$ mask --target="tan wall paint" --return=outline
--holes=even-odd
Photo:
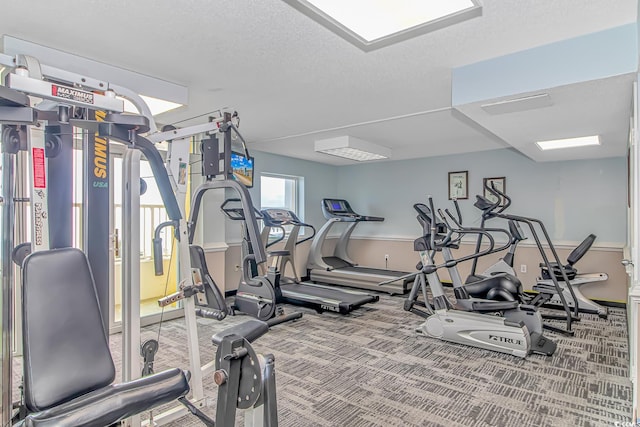
[[[219,249],[211,250],[205,249],[205,257],[207,264],[207,268],[214,281],[221,291],[225,293],[226,277],[226,273],[229,268],[226,262],[226,253],[229,249]]]
[[[237,290],[241,277],[241,270],[239,269],[241,262],[241,248],[239,244],[230,244],[224,255],[225,255],[224,260],[226,267],[224,274],[224,282],[221,284],[219,283],[221,291],[226,292]]]
[[[621,263],[623,257],[622,248],[594,247],[575,265],[579,272],[589,273],[594,272],[605,272],[610,277],[607,281],[586,285],[582,288],[584,294],[589,298],[621,302],[627,302],[627,283],[628,277]],[[362,265],[385,268],[384,254],[389,254],[389,261],[388,268],[411,272],[415,271],[415,266],[419,259],[417,255],[413,250],[413,242],[402,240],[381,240],[352,238],[350,242],[349,253],[356,262]],[[536,247],[521,245],[516,252],[514,264],[518,276],[522,282],[525,290],[530,290],[540,272],[539,264],[542,260],[539,251]],[[502,255],[494,254],[479,259],[477,271],[481,272],[495,262]],[[475,246],[471,243],[463,244],[454,253],[455,257],[463,256],[474,252]],[[566,262],[566,258],[573,248],[569,247],[557,247],[557,251],[561,261]],[[468,261],[458,266],[463,279],[470,273],[472,262]],[[441,280],[450,280],[445,269],[439,272]],[[526,264],[528,273],[520,273],[520,264]]]
[[[588,298],[620,302],[627,302],[628,277],[621,263],[623,257],[622,248],[600,247],[594,245],[590,250],[577,264],[578,271],[583,273],[604,272],[609,275],[609,280],[583,286],[583,292]],[[385,254],[389,255],[388,269],[413,272],[419,259],[417,253],[413,251],[413,241],[402,239],[385,240],[379,239],[361,239],[351,238],[349,246],[349,255],[360,265],[378,268],[385,268]],[[530,290],[540,273],[539,264],[542,260],[537,248],[533,246],[521,244],[516,252],[515,265],[517,274],[526,290]],[[239,264],[240,254],[240,245],[229,246],[226,254],[227,258],[226,291],[237,289],[241,273],[233,271],[235,265]],[[306,276],[306,266],[310,245],[310,241],[299,245],[296,255],[296,268],[300,276]],[[495,254],[479,259],[477,270],[481,272],[495,262],[503,254]],[[464,243],[453,253],[457,258],[474,252],[474,243]],[[558,246],[557,250],[560,258],[563,262],[574,247]],[[323,248],[323,253],[329,254],[333,249],[338,239],[328,238]],[[472,262],[463,262],[458,267],[463,278],[470,273]],[[451,280],[445,269],[438,272],[442,280]],[[519,267],[523,264],[527,266],[527,273],[521,273]],[[293,274],[288,267],[285,275],[290,276]],[[280,249],[276,246],[273,250]],[[551,253],[547,252],[551,258]]]

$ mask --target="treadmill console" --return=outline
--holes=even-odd
[[[385,218],[360,215],[353,211],[348,201],[343,199],[322,199],[322,208],[323,214],[326,219],[330,219],[337,218],[345,222],[364,221],[383,221]]]
[[[291,224],[292,225],[301,225],[302,223],[298,217],[291,211],[284,209],[271,208],[262,210],[263,220],[265,226],[278,226]]]

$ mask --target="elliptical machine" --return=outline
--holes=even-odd
[[[470,298],[461,291],[456,289],[457,302],[453,305],[447,297],[436,270],[444,267],[451,268],[461,262],[485,255],[494,250],[494,239],[488,231],[476,229],[453,229],[443,217],[444,223],[437,223],[429,212],[435,212],[432,198],[429,196],[429,211],[423,209],[424,205],[418,204],[414,206],[423,224],[429,224],[428,232],[414,241],[414,250],[419,252],[421,260],[420,271],[415,277],[412,289],[404,305],[404,309],[427,319],[417,330],[426,335],[443,340],[509,354],[523,358],[533,353],[550,356],[555,352],[556,343],[542,336],[540,321],[536,322],[537,312],[534,307],[521,306],[517,301],[492,301]],[[435,265],[435,254],[457,239],[453,238],[454,233],[460,236],[467,234],[483,234],[489,241],[489,248],[484,251]],[[430,302],[427,290],[427,283],[430,288],[433,298]],[[527,324],[532,325],[533,331],[529,330]],[[422,292],[422,302],[418,299]]]

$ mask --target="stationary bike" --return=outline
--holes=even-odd
[[[414,250],[419,252],[421,260],[420,271],[415,277],[413,286],[403,308],[425,318],[425,322],[417,329],[426,335],[443,340],[509,354],[523,358],[532,353],[550,356],[555,352],[556,343],[542,336],[541,321],[536,322],[537,313],[533,307],[522,306],[517,301],[492,301],[468,298],[458,291],[456,304],[452,304],[448,299],[437,273],[437,269],[455,267],[457,263],[485,255],[494,249],[493,237],[487,231],[471,229],[454,229],[445,223],[437,223],[428,212],[434,212],[432,197],[429,197],[429,211],[423,209],[424,205],[414,206],[423,224],[429,224],[428,232],[414,241]],[[440,264],[434,264],[435,253],[440,251],[454,240],[454,233],[459,235],[480,233],[486,236],[490,243],[486,250]],[[431,291],[433,300],[428,300],[427,283]],[[423,301],[418,300],[421,292]],[[531,331],[527,325],[531,325]]]
[[[537,303],[547,307],[574,311],[574,317],[579,312],[596,314],[600,317],[606,319],[608,315],[608,309],[586,297],[581,291],[581,287],[589,283],[608,280],[608,275],[604,273],[578,273],[574,266],[588,251],[596,239],[596,235],[590,234],[568,255],[566,265],[560,262],[551,241],[547,241],[555,259],[551,261],[543,258],[544,262],[540,263],[541,273],[533,287],[534,291],[538,292]],[[508,220],[512,237],[511,246],[507,255],[481,274],[474,274],[476,269],[476,261],[472,267],[472,274],[467,280],[467,284],[478,278],[497,273],[506,273],[515,277],[515,272],[513,268],[514,255],[518,242],[525,239],[519,224],[524,222],[530,226],[534,223],[538,223],[546,238],[546,231],[540,221],[530,218],[516,216],[503,212],[511,205],[511,198],[504,193],[494,188],[487,186],[488,191],[505,201],[504,206],[499,207],[499,203],[493,203],[481,196],[476,196],[475,206],[482,211],[482,227],[487,219],[496,218],[502,218]],[[534,238],[538,244],[537,236],[533,234]]]
[[[251,249],[252,245],[248,237],[248,233],[243,232],[243,242],[242,277],[232,304],[228,306],[223,295],[208,269],[204,249],[198,245],[192,244],[189,247],[193,285],[188,288],[182,287],[179,291],[162,298],[158,302],[161,307],[172,304],[180,299],[193,296],[196,304],[196,316],[221,320],[228,315],[243,313],[265,322],[270,326],[301,318],[304,315],[300,312],[285,313],[284,308],[280,305],[282,298],[280,287],[280,271],[275,267],[269,267],[263,275],[258,275],[255,255]],[[160,236],[162,228],[175,225],[170,221],[158,226],[155,231],[154,246],[154,256],[156,275],[162,275],[161,253],[162,241]],[[235,220],[244,219],[243,207],[228,207],[229,203],[240,202],[240,199],[227,199],[222,206],[223,212],[231,219]],[[243,227],[246,231],[246,222]]]
[[[241,207],[237,207],[233,204],[241,201],[233,198],[225,200],[221,207],[224,214],[233,221],[241,221],[243,225],[242,256],[242,277],[238,287],[233,306],[234,310],[243,312],[265,321],[271,326],[281,323],[301,318],[303,314],[299,312],[285,313],[284,308],[280,305],[283,301],[282,293],[280,287],[281,273],[277,267],[278,263],[274,262],[266,271],[265,275],[259,275],[255,255],[253,251],[254,245],[262,245],[262,242],[252,242],[247,231],[244,211]],[[257,218],[261,218],[260,212],[254,208],[254,212]],[[277,252],[272,254],[277,256]]]

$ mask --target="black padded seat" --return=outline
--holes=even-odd
[[[568,264],[564,266],[560,265],[555,262],[550,262],[553,274],[558,281],[564,281],[563,270],[569,280],[573,280],[577,275],[578,272],[577,269]],[[549,271],[545,263],[540,263],[541,271],[542,278],[546,280],[551,278]]]
[[[551,262],[550,264],[553,274],[557,280],[561,281],[565,280],[562,274],[563,270],[569,280],[573,280],[577,276],[578,272],[574,266],[589,250],[597,238],[595,234],[590,234],[571,252],[567,258],[567,265],[562,266],[556,262]],[[545,279],[551,279],[551,276],[545,263],[540,263],[542,278]]]
[[[180,369],[175,368],[126,383],[111,385],[101,388],[58,406],[54,406],[50,409],[30,414],[20,425],[27,427],[67,427],[90,426],[107,426],[162,404],[169,403],[185,395],[189,390],[189,386],[186,373]]]
[[[30,426],[104,426],[184,396],[189,392],[188,373],[178,369],[170,370],[127,383],[113,385],[115,371],[102,321],[93,278],[87,258],[83,252],[74,248],[63,248],[32,253],[23,261],[23,329],[25,404],[30,413],[21,425]]]
[[[225,329],[212,336],[212,343],[217,346],[221,343],[224,337],[232,335],[237,335],[244,338],[251,343],[269,331],[269,326],[266,322],[256,319],[252,319],[245,322]]]

